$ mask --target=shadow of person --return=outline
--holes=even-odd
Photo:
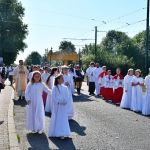
[[[31,133],[27,134],[27,139],[31,147],[27,149],[30,150],[50,150],[47,136],[43,133],[44,134],[34,134]]]
[[[71,132],[74,132],[81,136],[85,136],[86,135],[85,131],[86,129],[86,127],[78,125],[80,124],[74,120],[69,120],[69,121]]]
[[[73,101],[76,102],[92,102],[93,100],[89,98],[92,97],[85,94],[82,94],[79,96],[74,95],[73,97]]]
[[[18,105],[19,106],[20,104],[21,107],[25,107],[27,104],[26,100],[21,99],[23,100],[18,99],[20,100],[12,100],[14,101],[14,105]]]
[[[72,139],[70,138],[66,138],[62,140],[58,138],[54,138],[50,137],[49,139],[56,145],[57,149],[62,150],[76,150],[75,146]]]

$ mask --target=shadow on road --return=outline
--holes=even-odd
[[[73,101],[76,102],[92,102],[93,100],[89,98],[92,97],[84,94],[82,94],[78,96],[74,95],[73,97]]]
[[[80,126],[78,122],[74,120],[71,120],[69,121],[71,132],[74,132],[81,136],[85,136],[87,134],[85,133],[86,127],[82,126]]]
[[[22,100],[18,99],[20,100],[12,100],[14,101],[14,105],[20,105],[21,107],[25,107],[27,104],[26,100]]]
[[[29,133],[31,134],[27,134],[27,139],[29,143],[31,146],[31,147],[27,149],[29,150],[50,150],[47,136],[43,133],[44,134],[38,135],[40,134],[35,134]]]
[[[71,138],[67,138],[63,140],[62,140],[58,138],[49,138],[57,147],[58,149],[63,150],[75,150],[76,149],[72,139]]]

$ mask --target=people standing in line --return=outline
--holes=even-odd
[[[130,109],[131,109],[131,104],[132,100],[131,102],[132,98],[132,82],[134,75],[134,71],[131,67],[128,71],[128,72],[124,79],[124,89],[122,98],[120,106],[121,108]]]
[[[104,86],[105,80],[105,76],[107,75],[106,66],[104,66],[102,67],[102,71],[99,75],[99,78],[98,82],[100,86],[100,96],[105,97],[105,95],[106,91]]]
[[[113,77],[111,74],[111,70],[109,70],[108,69],[107,74],[105,77],[104,83],[105,93],[107,94],[104,94],[104,100],[108,102],[108,101],[111,102],[112,102],[113,96],[113,88],[114,84]]]
[[[142,108],[142,114],[145,115],[150,115],[150,67],[149,69],[149,73],[145,78],[146,92],[146,96],[145,96]]]
[[[62,72],[64,81],[63,85],[64,83],[65,87],[66,85],[69,91],[69,97],[67,105],[68,111],[67,109],[68,113],[68,119],[72,119],[74,115],[74,108],[73,103],[72,92],[73,80],[69,73],[69,69],[68,66],[62,66]]]
[[[95,67],[96,67],[94,71],[95,81],[96,95],[99,96],[100,94],[100,85],[98,81],[99,80],[99,76],[102,71],[102,67],[100,67],[99,63],[96,63]]]
[[[95,75],[94,77],[95,65],[93,61],[92,63],[91,61],[90,66],[86,71],[87,76],[88,76],[89,90],[88,89],[89,95],[96,95],[94,94],[95,90]]]
[[[46,83],[49,88],[49,89],[53,90],[52,89],[54,86],[54,82],[55,78],[58,73],[58,68],[57,67],[53,67],[49,76],[47,79]],[[45,112],[47,112],[51,113],[52,111],[52,101],[51,94],[48,94],[45,107]]]
[[[123,82],[124,78],[121,74],[121,72],[120,68],[117,68],[116,70],[116,74],[113,78],[114,82],[114,87],[113,100],[112,101],[113,103],[118,105],[119,104],[120,104],[122,98],[123,92]]]
[[[132,98],[131,102],[132,100],[131,106],[131,110],[135,111],[136,112],[140,112],[142,111],[143,95],[142,87],[144,86],[144,80],[141,76],[141,71],[142,70],[138,69],[135,71],[135,75],[132,80]]]
[[[84,79],[84,75],[82,71],[80,66],[78,65],[76,65],[75,74],[75,81],[76,85],[75,83],[76,87],[78,96],[79,95],[82,93],[79,91],[81,91],[82,83]]]
[[[31,81],[31,82],[28,83],[25,93],[25,98],[27,102],[28,105],[26,106],[27,108],[27,119],[26,126],[28,130],[32,131],[32,133],[37,133],[42,134],[44,130],[45,124],[45,114],[44,107],[42,99],[42,95],[43,91],[48,92],[46,93],[51,93],[51,90],[43,83],[42,82],[41,77],[41,73],[38,71],[34,71],[33,74]]]
[[[14,70],[15,82],[15,86],[16,92],[19,97],[19,99],[24,99],[26,86],[27,84],[28,71],[26,67],[27,66],[24,66],[23,60],[19,60],[19,66],[17,66]]]
[[[62,139],[66,138],[64,137],[69,137],[71,133],[70,132],[70,128],[68,118],[68,109],[67,105],[69,98],[69,92],[68,88],[64,85],[64,81],[63,76],[64,75],[60,74],[55,77],[55,81],[54,86],[52,90],[52,102],[53,106],[52,113],[51,122],[49,126],[48,135],[50,137],[58,137]]]

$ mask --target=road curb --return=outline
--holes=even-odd
[[[8,128],[9,140],[9,144],[10,150],[19,150],[19,145],[16,132],[14,118],[14,109],[13,111],[14,104],[12,99],[14,98],[14,92],[12,89],[12,92],[9,106],[8,111]]]

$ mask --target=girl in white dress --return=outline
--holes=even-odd
[[[43,91],[48,92],[46,93],[51,93],[51,90],[43,83],[42,83],[41,79],[41,75],[39,71],[35,71],[34,73],[33,71],[33,75],[31,81],[32,82],[29,82],[25,91],[25,98],[28,104],[26,108],[27,110],[27,129],[32,131],[34,133],[38,132],[41,135],[44,130],[44,125],[45,127],[44,119],[45,115],[43,102],[42,95]]]
[[[132,97],[131,110],[135,111],[136,112],[140,112],[142,111],[143,95],[142,87],[144,86],[144,80],[141,76],[141,71],[142,70],[138,69],[135,71],[135,75],[132,80]]]
[[[69,93],[68,88],[62,83],[64,82],[63,75],[59,74],[55,79],[55,85],[52,90],[52,101],[53,107],[51,121],[49,128],[48,135],[50,137],[59,137],[63,139],[65,138],[63,137],[69,137],[70,135],[70,129],[69,124],[67,111],[68,109],[67,105],[69,98]]]
[[[74,115],[74,109],[73,102],[72,93],[73,79],[70,75],[69,72],[69,68],[66,66],[62,66],[62,70],[64,81],[64,85],[68,87],[69,93],[69,97],[67,105],[68,111],[68,119],[72,119]]]
[[[129,69],[128,72],[129,73],[125,76],[124,81],[124,89],[122,98],[120,106],[122,108],[131,109],[131,105],[132,95],[132,82],[134,75],[133,77],[134,70],[133,69]]]
[[[142,110],[142,114],[145,115],[150,115],[150,67],[149,69],[149,75],[146,76],[145,80],[146,90],[146,94],[143,105]]]
[[[57,76],[58,71],[57,67],[53,67],[55,68],[52,68],[51,73],[48,78],[46,82],[46,83],[50,90],[51,89],[54,87],[54,82],[56,74]],[[51,94],[48,94],[45,107],[45,112],[50,112],[51,114],[52,110],[52,105]]]

